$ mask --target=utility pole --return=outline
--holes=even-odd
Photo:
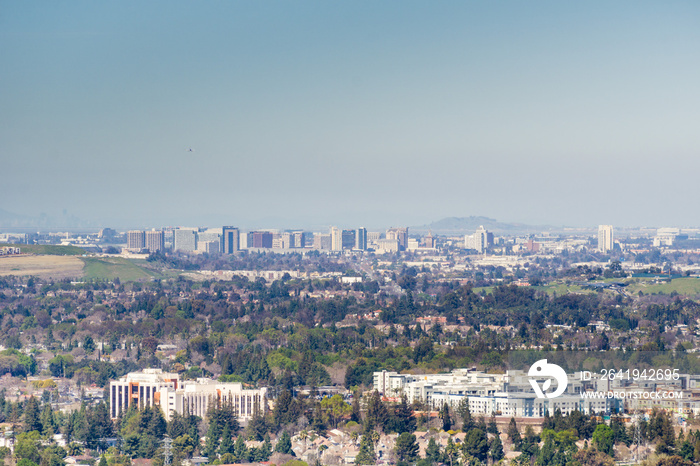
[[[173,440],[167,434],[162,441],[163,445],[164,466],[168,466],[171,464],[172,450],[172,446]]]
[[[641,432],[642,424],[642,415],[641,410],[637,410],[635,418],[635,433],[634,442],[636,446],[635,457],[635,463],[639,463],[641,459],[640,451],[642,440],[642,430]]]

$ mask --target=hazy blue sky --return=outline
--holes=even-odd
[[[0,152],[3,174],[0,183],[0,208],[29,215],[68,213],[109,226],[214,225],[272,226],[421,224],[449,216],[487,215],[503,221],[579,225],[699,225],[697,187],[700,159],[700,2],[561,2],[261,1],[178,1],[144,2],[47,1],[29,2],[0,0]]]

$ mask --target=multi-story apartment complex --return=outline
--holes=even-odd
[[[164,232],[159,230],[153,230],[145,232],[145,248],[149,250],[152,253],[164,250],[165,246],[165,239]]]
[[[145,239],[145,235],[144,231],[136,230],[132,230],[127,233],[127,249],[134,250],[143,250],[146,246]]]
[[[614,243],[613,230],[613,225],[599,225],[598,234],[598,250],[603,253],[608,252],[613,250]]]
[[[343,231],[336,227],[331,227],[330,231],[331,243],[331,251],[342,251],[343,247]]]
[[[454,408],[464,402],[468,403],[472,414],[488,416],[543,417],[546,412],[554,413],[558,408],[565,415],[575,411],[586,413],[597,413],[610,411],[612,400],[604,398],[587,398],[580,396],[584,388],[582,383],[570,383],[564,395],[551,399],[541,399],[537,397],[528,381],[527,375],[521,371],[509,371],[505,374],[491,374],[469,369],[456,369],[450,373],[440,374],[417,375],[383,371],[374,373],[374,389],[386,396],[396,398],[406,395],[409,402],[421,401],[434,409],[440,409],[445,403]]]
[[[482,253],[488,248],[494,244],[494,237],[492,233],[485,229],[482,225],[476,230],[474,234],[465,236],[465,249],[473,249],[480,253]]]
[[[231,404],[239,420],[250,420],[256,412],[263,413],[267,410],[267,388],[245,389],[241,383],[224,383],[202,378],[192,381],[181,381],[177,373],[166,373],[159,369],[144,369],[143,372],[130,373],[118,380],[110,382],[110,415],[115,420],[121,412],[133,407],[139,408],[159,406],[168,421],[174,413],[182,414],[189,413],[205,418],[210,404],[218,402]]]

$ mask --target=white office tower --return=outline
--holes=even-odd
[[[331,227],[330,233],[331,239],[331,251],[342,251],[342,230],[336,227]]]
[[[483,253],[487,248],[493,244],[493,234],[489,232],[481,225],[474,234],[465,236],[465,249],[474,249],[479,253]]]
[[[197,231],[194,229],[178,229],[174,231],[174,243],[173,250],[183,252],[193,252],[196,250],[197,242]]]
[[[598,234],[598,251],[605,253],[613,250],[614,241],[613,232],[613,225],[599,225]]]

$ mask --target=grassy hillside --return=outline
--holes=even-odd
[[[118,277],[120,281],[134,281],[149,280],[152,278],[160,278],[160,274],[151,271],[137,265],[127,259],[115,257],[83,257],[82,259],[85,264],[84,271],[84,278],[91,279],[112,280]]]
[[[11,247],[19,247],[23,253],[28,253],[40,255],[69,255],[73,256],[82,255],[86,253],[84,249],[74,246],[44,245],[32,245],[16,244],[0,243],[0,247],[10,246]]]

